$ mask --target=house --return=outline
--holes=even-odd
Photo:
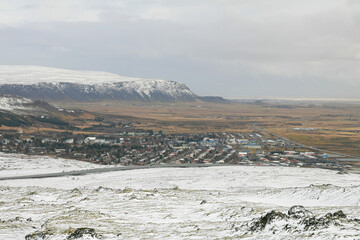
[[[96,138],[97,137],[87,137],[84,139],[84,143],[87,144],[93,144],[95,142]]]
[[[66,149],[55,149],[55,153],[59,154],[60,153],[65,153],[66,151]]]
[[[248,154],[248,152],[239,152],[238,154],[238,158],[239,157],[247,156]]]
[[[74,139],[68,139],[64,141],[66,142],[65,143],[69,144],[73,144],[74,143]]]
[[[94,143],[101,144],[105,144],[106,142],[106,140],[104,139],[96,139],[95,138]]]

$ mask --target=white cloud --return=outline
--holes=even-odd
[[[91,22],[98,21],[98,15],[101,11],[91,7],[91,1],[88,1],[90,7],[88,7],[87,1],[80,0],[76,1],[66,0],[53,0],[43,1],[39,0],[21,1],[9,1],[0,5],[0,23],[4,25],[17,26],[28,23],[35,22],[44,22],[53,21],[68,22],[89,21]]]
[[[244,91],[245,87],[252,95],[263,88],[264,94],[270,83],[276,88],[286,88],[298,95],[305,94],[304,89],[294,88],[300,82],[307,86],[318,81],[318,88],[327,87],[326,95],[338,93],[338,89],[342,88],[343,92],[350,91],[353,96],[358,95],[356,88],[360,87],[359,75],[360,47],[358,27],[360,23],[360,1],[346,0],[303,0],[299,1],[277,0],[181,0],[80,0],[46,1],[34,0],[22,1],[0,2],[0,50],[3,54],[0,58],[0,63],[4,64],[11,60],[15,63],[24,63],[24,59],[31,63],[89,69],[108,70],[115,72],[146,77],[162,77],[185,82],[202,94],[213,94],[222,89],[220,94]]]
[[[148,20],[176,20],[178,17],[178,12],[179,12],[176,8],[164,7],[154,7],[148,9],[143,13],[141,14],[141,18]]]
[[[61,45],[54,45],[56,46],[52,46],[51,49],[56,52],[67,52],[71,51],[67,48]]]

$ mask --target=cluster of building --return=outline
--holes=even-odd
[[[147,131],[130,132],[102,135],[89,135],[66,133],[54,133],[50,136],[15,134],[0,134],[0,150],[4,152],[56,156],[64,158],[69,158],[101,164],[142,165],[173,164],[231,164],[256,165],[318,167],[331,168],[342,168],[341,163],[329,158],[326,154],[315,152],[302,148],[291,142],[257,132],[235,133],[201,133],[167,134],[162,132]]]

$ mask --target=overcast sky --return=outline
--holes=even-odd
[[[111,72],[126,76],[169,79],[185,83],[197,94],[248,97],[360,97],[360,1],[355,0],[178,0],[13,0],[0,2],[0,64],[35,65],[56,67],[79,70],[98,70]]]

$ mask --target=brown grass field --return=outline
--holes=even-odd
[[[253,122],[267,130],[301,143],[329,150],[357,156],[360,156],[360,102],[300,102],[272,103],[232,103],[228,104],[197,102],[177,103],[143,103],[121,102],[97,102],[95,103],[62,103],[61,106],[67,108],[76,108],[110,116],[120,119],[124,118],[136,120],[136,126],[143,129],[162,130],[170,133],[193,132],[244,132],[253,130],[251,126]],[[314,130],[303,130],[310,127]],[[301,128],[295,131],[294,128]]]

